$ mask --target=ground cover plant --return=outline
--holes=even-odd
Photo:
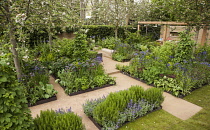
[[[83,130],[85,129],[83,123],[82,125],[82,121],[81,117],[80,117],[72,112],[70,107],[70,109],[64,110],[65,109],[60,109],[55,111],[51,110],[41,111],[40,116],[38,116],[33,120],[34,122],[35,130],[44,130],[48,129],[53,130],[57,130],[61,129],[63,130],[67,129],[76,130]]]
[[[93,118],[102,128],[103,129],[117,129],[121,126],[126,122],[135,120],[138,117],[145,115],[149,112],[153,111],[155,109],[160,107],[164,99],[162,95],[162,91],[160,89],[154,88],[149,89],[145,91],[142,87],[138,86],[133,86],[127,90],[123,90],[118,92],[112,93],[110,93],[107,97],[103,97],[98,99],[87,101],[84,105],[83,103],[83,108],[86,115]]]
[[[208,85],[194,91],[189,95],[183,98],[185,99],[185,100],[202,107],[203,109],[192,117],[191,118],[184,121],[174,116],[163,110],[159,110],[151,113],[143,117],[136,120],[121,127],[119,130],[129,130],[134,129],[132,130],[140,129],[144,130],[151,129],[157,130],[161,129],[168,130],[172,130],[170,129],[177,130],[183,129],[188,130],[198,130],[202,129],[203,130],[208,130],[210,127],[210,123],[209,125],[210,119],[209,120],[210,113],[210,109],[209,111],[210,106],[209,101],[210,103],[210,94],[209,96],[210,89],[210,85]]]
[[[121,43],[121,40],[117,38],[113,37],[106,37],[108,38],[103,38],[95,43],[95,45],[100,46],[103,48],[107,48],[112,50],[115,49],[115,48],[117,44]]]
[[[206,57],[209,55],[208,48],[204,51],[200,48],[195,48],[194,42],[190,39],[190,35],[184,32],[180,34],[180,40],[178,43],[170,42],[164,44],[164,45],[152,48],[151,50],[143,51],[136,53],[136,57],[132,59],[129,66],[121,66],[117,65],[116,67],[120,70],[134,77],[141,79],[145,81],[149,84],[153,84],[157,87],[161,88],[165,91],[170,93],[176,96],[181,97],[188,95],[193,90],[201,87],[206,84],[210,84],[210,76],[209,78],[210,70],[210,65]]]

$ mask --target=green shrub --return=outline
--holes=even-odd
[[[115,37],[106,37],[108,38],[103,38],[103,39],[98,41],[96,44],[97,45],[98,45],[104,48],[113,49],[111,50],[115,49],[116,45],[120,43],[121,43],[120,39],[116,39]]]
[[[150,38],[145,36],[141,36],[139,32],[138,31],[134,33],[128,32],[127,31],[127,36],[125,40],[124,39],[125,43],[126,43],[130,45],[136,50],[142,51],[141,50],[141,45],[147,45],[148,42],[150,42]]]
[[[84,130],[84,126],[83,126],[81,117],[78,117],[80,116],[74,114],[74,113],[70,111],[70,109],[65,111],[61,109],[60,109],[57,111],[49,110],[45,111],[41,111],[40,116],[38,116],[34,119],[35,129],[36,130],[68,130],[66,129],[73,130]]]
[[[133,53],[134,51],[132,47],[130,46],[132,45],[122,43],[118,43],[115,48],[115,50],[112,54],[112,59],[116,60],[117,61],[122,61],[126,59],[127,61],[127,59],[131,59],[133,57]]]
[[[14,68],[10,65],[6,64],[8,63],[8,59],[4,56],[0,55],[0,129],[3,130],[26,130],[31,129],[33,130],[33,126],[32,118],[30,114],[30,110],[28,109],[26,97],[24,93],[25,90],[24,90],[23,86],[19,83],[18,82],[16,78],[16,74],[14,72]]]
[[[205,46],[201,45],[199,46],[195,49],[195,53],[194,54],[195,58],[197,61],[210,62],[210,45],[203,45]]]
[[[58,39],[54,41],[56,43],[54,43],[55,45],[53,49],[53,50],[56,54],[57,52],[58,58],[61,57],[66,57],[71,58],[73,57],[73,53],[74,47],[73,48],[74,42],[74,40],[67,39],[63,38],[65,39],[60,40],[62,39]]]
[[[155,107],[156,107],[160,106],[164,99],[163,95],[162,94],[162,90],[161,89],[153,88],[149,88],[151,89],[147,89],[144,94],[144,99],[150,103],[155,105]]]
[[[141,88],[143,87],[133,86],[129,88],[129,92],[130,90],[132,94],[135,98],[133,98],[133,101],[136,102],[140,99],[144,99],[144,93],[145,93],[143,88]]]

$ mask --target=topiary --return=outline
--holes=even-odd
[[[33,124],[31,115],[27,105],[27,101],[24,92],[23,86],[20,85],[17,80],[15,74],[14,69],[11,65],[7,65],[9,64],[8,59],[5,55],[1,56],[0,54],[0,129],[3,130],[22,130],[33,129]]]

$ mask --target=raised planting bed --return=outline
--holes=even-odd
[[[97,53],[96,60],[97,60],[101,62],[103,62],[103,54],[101,53]]]
[[[145,80],[140,79],[130,75],[129,73],[126,72],[120,71],[123,74],[132,78],[136,80],[140,81],[144,83],[147,84],[147,82]],[[182,94],[180,94],[177,96],[176,97],[178,97],[178,98],[183,98],[188,95],[182,95]],[[199,89],[199,88],[193,88],[190,90],[190,92],[193,92],[195,90]],[[164,90],[164,92],[169,93],[169,94],[173,95],[171,91],[166,91]],[[149,85],[157,88],[157,86],[153,84],[148,84]],[[203,86],[208,85],[208,84],[203,84]],[[171,78],[170,76],[169,78]],[[161,88],[160,86],[159,88]],[[175,96],[175,95],[174,95]]]
[[[103,127],[94,120],[94,118],[89,116],[90,117],[88,117],[99,130],[102,130]],[[145,115],[143,115],[146,116],[146,115],[158,110],[162,109],[162,105],[161,107],[159,107],[155,109],[154,110],[149,112]],[[132,121],[126,121],[123,125],[119,127],[119,128],[131,122],[134,122]],[[144,117],[142,116],[138,116],[140,117],[135,118],[135,120],[140,119],[138,118]]]
[[[147,84],[147,82],[143,80],[130,75],[130,74],[126,72],[120,71],[121,73],[136,80],[140,81],[146,84]],[[151,86],[155,87],[155,85],[153,84],[148,84]]]
[[[116,81],[115,84],[110,84],[104,85],[101,87],[99,87],[89,88],[85,90],[81,90],[77,92],[74,92],[67,95],[71,96],[78,95],[84,93],[96,90],[108,87],[116,85]],[[61,86],[64,90],[65,90],[65,86]]]
[[[132,59],[123,59],[122,62],[128,62]]]
[[[47,99],[42,99],[38,100],[35,104],[32,105],[28,103],[29,108],[30,107],[42,104],[46,103],[57,100],[57,99],[56,95],[53,95],[53,96]]]
[[[114,130],[117,129],[127,123],[133,121],[137,118],[141,117],[153,111],[161,109],[161,103],[162,103],[164,99],[162,90],[156,88],[152,88],[145,90],[142,87],[138,86],[132,86],[128,89],[110,93],[107,97],[104,97],[92,100],[87,100],[85,104],[83,104],[83,108],[84,112],[93,122],[99,129],[110,129]]]
[[[130,74],[126,72],[120,71],[121,73],[134,79],[142,82],[146,84],[148,83],[147,82],[143,80],[130,75]],[[176,97],[180,98],[184,98],[186,96],[182,95],[179,95]],[[164,92],[166,92],[170,94],[171,94],[173,93],[169,91],[169,92],[164,90]],[[147,84],[149,85],[155,87],[156,87],[154,84]]]
[[[128,62],[132,59],[123,59],[119,61],[120,60],[115,60],[113,57],[112,60],[120,62]]]

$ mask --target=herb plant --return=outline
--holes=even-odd
[[[35,130],[43,130],[48,129],[52,130],[65,129],[80,130],[84,130],[84,124],[83,126],[82,121],[81,117],[80,117],[72,112],[71,109],[63,110],[65,109],[58,109],[60,110],[52,111],[54,110],[41,111],[40,116],[37,116],[34,120]]]
[[[111,93],[106,97],[88,101],[83,105],[84,112],[89,116],[93,117],[97,123],[101,125],[103,130],[104,129],[117,129],[121,126],[127,121],[132,121],[136,119],[134,118],[140,117],[155,109],[159,107],[163,101],[162,91],[156,88],[152,88],[148,90],[144,91],[143,87],[137,86],[133,86],[127,90],[123,90],[118,92],[112,93]]]

